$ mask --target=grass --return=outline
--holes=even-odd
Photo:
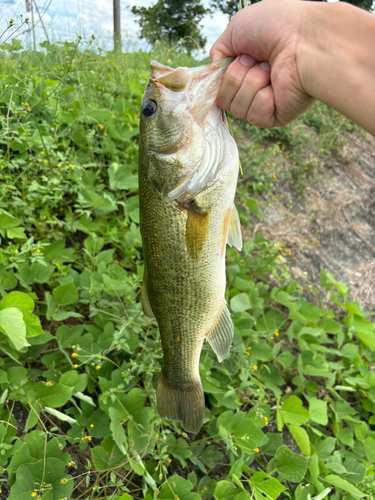
[[[351,301],[348,288],[323,271],[320,283],[331,297],[328,306],[318,307],[306,301],[302,286],[290,280],[286,248],[273,245],[260,234],[245,242],[242,254],[227,249],[227,297],[236,331],[230,356],[220,365],[207,345],[201,356],[200,370],[206,397],[205,425],[197,436],[187,435],[178,423],[162,421],[155,410],[155,389],[162,358],[157,325],[142,314],[139,299],[143,268],[139,223],[137,184],[138,118],[140,101],[149,73],[151,58],[170,65],[196,65],[200,62],[160,45],[153,53],[103,54],[93,49],[93,42],[70,43],[43,44],[43,51],[2,53],[0,83],[0,236],[0,367],[0,472],[2,495],[12,500],[76,498],[123,500],[132,499],[264,499],[289,498],[299,500],[370,498],[374,497],[375,377],[371,369],[375,360],[375,326],[356,302]],[[271,193],[280,178],[293,181],[303,190],[304,178],[319,165],[319,158],[311,158],[308,146],[311,139],[322,156],[336,146],[342,128],[351,131],[354,125],[320,104],[289,128],[264,131],[234,122],[236,135],[240,137],[244,175],[240,180],[238,195],[244,201],[240,214],[243,225],[250,225],[250,213],[260,214],[254,195]],[[281,286],[271,287],[269,276],[278,278]]]

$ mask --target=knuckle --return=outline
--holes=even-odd
[[[234,70],[230,70],[230,66],[227,71],[225,76],[226,82],[230,87],[237,89],[241,86],[242,82],[242,79],[240,75]]]
[[[244,110],[242,106],[239,105],[234,102],[232,102],[230,106],[230,110],[233,114],[235,116],[238,118],[245,118],[246,116],[246,110]]]

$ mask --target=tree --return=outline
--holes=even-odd
[[[140,37],[145,39],[153,44],[158,41],[170,44],[175,44],[184,39],[184,46],[189,54],[195,49],[204,47],[207,40],[203,35],[199,25],[204,15],[210,12],[210,9],[205,8],[200,2],[200,0],[187,0],[183,1],[179,0],[158,0],[156,4],[150,7],[139,7],[133,6],[130,11],[138,17],[138,22],[141,28]]]
[[[239,5],[239,0],[227,0],[222,2],[216,3],[212,2],[211,6],[216,9],[218,7],[223,13],[228,15],[230,19],[237,13]],[[366,10],[370,10],[373,4],[373,0],[344,0],[351,4]],[[260,0],[253,0],[249,3],[255,3]],[[325,0],[314,0],[317,1],[327,1]]]

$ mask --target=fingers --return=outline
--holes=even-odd
[[[229,111],[231,104],[242,84],[250,68],[254,67],[258,62],[250,56],[246,55],[242,55],[235,60],[227,69],[222,82],[217,99],[218,105],[223,109]]]
[[[257,65],[248,70],[237,92],[230,103],[230,111],[237,117],[244,120],[247,116],[254,99],[258,92],[270,83],[270,73],[259,65]]]
[[[249,123],[258,127],[265,128],[271,128],[275,126],[279,126],[275,118],[275,103],[273,90],[271,85],[268,85],[257,92],[250,106],[246,117]]]

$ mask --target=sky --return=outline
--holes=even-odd
[[[95,34],[98,45],[105,49],[112,49],[113,41],[113,0],[35,0],[50,41],[63,40],[74,40],[79,33],[83,37],[89,38],[91,34]],[[152,5],[157,0],[121,0],[121,22],[123,45],[123,51],[130,51],[135,42],[139,44],[138,34],[139,28],[130,9],[133,5],[142,6]],[[210,47],[227,25],[229,18],[220,12],[216,12],[211,16],[206,16],[201,24],[208,41],[203,55],[207,54]],[[18,23],[20,14],[31,19],[31,12],[26,13],[26,0],[0,0],[0,28],[2,33],[8,20],[13,19]],[[44,31],[35,8],[34,9],[35,30],[37,43],[45,39]],[[30,32],[16,37],[32,43],[32,36]],[[203,2],[208,6],[209,0]],[[19,34],[26,30],[21,28]]]

